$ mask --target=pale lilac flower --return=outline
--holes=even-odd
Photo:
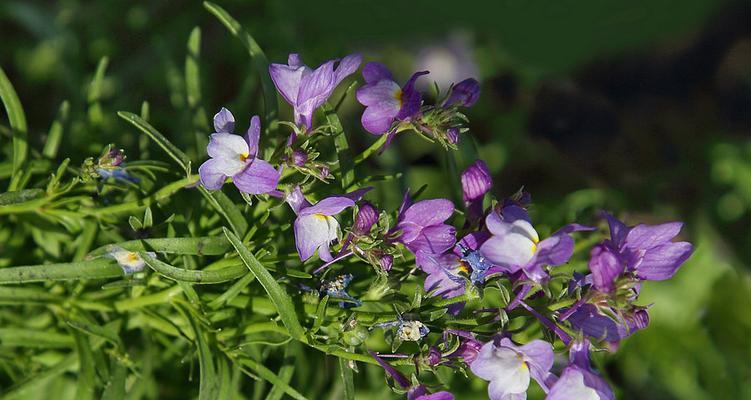
[[[245,137],[233,134],[235,122],[234,117],[228,109],[222,108],[214,117],[214,127],[216,132],[211,135],[207,150],[210,158],[199,167],[199,174],[202,185],[207,189],[212,190],[220,189],[227,177],[231,177],[234,184],[242,192],[250,194],[263,194],[275,191],[281,173],[266,161],[257,157],[260,133],[260,120],[258,116],[253,116],[250,123],[250,127]]]
[[[397,220],[395,230],[401,232],[395,240],[405,245],[412,253],[424,252],[430,254],[441,254],[453,247],[456,241],[455,236],[456,231],[454,227],[444,222],[453,215],[454,205],[449,199],[435,199],[423,200],[413,204],[407,193],[404,198]]]
[[[297,216],[293,226],[297,251],[302,261],[309,259],[318,250],[319,258],[324,261],[331,261],[333,258],[330,253],[329,247],[331,242],[338,239],[340,232],[339,223],[333,216],[339,214],[345,209],[354,205],[370,188],[360,189],[344,195],[328,197],[313,205],[306,200],[299,187],[295,187],[293,191],[287,195],[286,200]]]
[[[145,262],[138,252],[129,251],[119,246],[111,246],[109,250],[105,255],[107,257],[115,260],[122,269],[124,274],[127,275],[142,271],[145,265]],[[155,252],[146,252],[146,254],[153,258],[157,257]]]
[[[541,340],[534,340],[523,346],[517,346],[508,338],[488,342],[481,348],[475,360],[470,363],[470,370],[477,376],[490,382],[488,390],[490,400],[512,400],[525,399],[531,376],[547,392],[548,387],[545,381],[549,379],[554,357],[552,344]]]
[[[569,365],[565,368],[560,377],[552,387],[545,400],[616,400],[612,390],[605,380],[591,369],[589,358],[589,341],[585,340],[574,342],[570,349],[570,358]]]
[[[334,90],[345,78],[353,73],[359,68],[361,61],[361,56],[357,54],[348,55],[339,61],[338,59],[328,61],[318,67],[314,70],[304,64],[298,54],[290,54],[288,58],[288,65],[280,64],[271,64],[268,70],[277,89],[287,103],[293,106],[295,124],[302,125],[309,131],[312,127],[312,121],[315,110],[325,103],[332,94]]]
[[[415,82],[419,76],[426,75],[427,71],[416,72],[402,88],[393,80],[391,72],[382,64],[375,62],[369,62],[363,69],[362,74],[366,83],[356,91],[356,96],[359,102],[366,107],[361,119],[363,127],[372,134],[380,135],[389,132],[393,123],[411,118],[419,113],[422,100],[422,94],[415,89]]]
[[[611,240],[606,242],[625,265],[626,271],[633,272],[638,279],[658,281],[671,278],[682,264],[689,258],[693,251],[693,244],[686,242],[671,242],[679,234],[683,225],[680,221],[656,225],[639,224],[630,228],[609,214],[605,212],[610,228]]]
[[[502,268],[508,273],[523,271],[528,278],[538,282],[547,280],[547,273],[543,270],[543,266],[556,266],[567,263],[573,253],[574,241],[570,234],[572,232],[595,229],[577,224],[569,224],[560,229],[550,237],[540,242],[538,234],[532,225],[526,210],[517,205],[507,205],[499,212],[491,212],[486,218],[486,227],[493,236],[480,246],[480,253],[492,263]]]

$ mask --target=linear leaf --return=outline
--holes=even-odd
[[[352,369],[348,365],[350,361],[343,358],[339,358],[338,361],[340,371],[340,375],[342,379],[344,387],[343,394],[345,400],[354,400],[354,390],[353,373]]]
[[[95,260],[75,262],[71,263],[49,264],[0,268],[0,284],[14,284],[46,281],[111,278],[123,276],[122,268],[117,265],[113,260],[101,258]]]
[[[264,52],[252,36],[225,10],[221,7],[211,2],[206,1],[202,4],[211,13],[236,37],[237,37],[248,51],[254,64],[260,75],[264,98],[265,114],[265,118],[267,122],[273,121],[277,116],[278,112],[276,90],[268,72],[269,62]]]
[[[207,271],[195,270],[191,270],[175,267],[165,263],[146,254],[142,254],[142,256],[148,266],[160,274],[168,278],[181,282],[186,282],[200,284],[214,284],[234,280],[247,274],[247,269],[240,265],[236,265],[224,268],[220,270]]]
[[[221,191],[215,191],[211,192],[200,185],[199,190],[207,200],[225,219],[230,225],[235,233],[240,237],[244,236],[248,229],[248,225],[242,213],[235,203],[230,199]]]
[[[355,179],[354,163],[349,144],[345,133],[338,116],[330,104],[326,103],[321,108],[325,115],[328,124],[332,126],[335,137],[334,141],[339,163],[339,172],[342,189],[348,189]]]
[[[198,355],[200,371],[199,400],[212,400],[216,399],[219,392],[219,380],[215,366],[211,350],[197,322],[189,310],[178,304],[176,304],[181,313],[188,321],[194,334],[195,342],[198,351]]]
[[[250,369],[261,378],[271,383],[282,390],[296,400],[307,400],[306,397],[301,394],[281,379],[272,371],[257,361],[244,357],[239,359],[239,362]]]
[[[304,329],[300,324],[292,302],[289,296],[268,271],[241,242],[239,238],[226,228],[223,228],[224,233],[231,243],[248,269],[254,274],[265,290],[274,304],[283,323],[293,338],[305,342]]]
[[[129,112],[119,111],[118,116],[132,124],[152,139],[171,157],[186,171],[186,174],[190,174],[190,168],[191,162],[187,155],[147,122],[137,115]]]
[[[26,117],[16,91],[2,68],[0,68],[0,97],[7,113],[10,126],[13,132],[12,146],[13,150],[12,157],[13,173],[13,177],[8,191],[16,190],[21,174],[22,167],[28,155],[28,135]]]
[[[126,241],[100,247],[92,251],[87,255],[90,257],[99,256],[104,254],[110,250],[114,245],[130,251],[152,251],[162,253],[185,255],[219,255],[226,254],[232,247],[228,240],[224,236],[219,237],[196,237],[174,238],[154,238]]]
[[[73,331],[79,363],[78,378],[76,390],[76,399],[81,400],[86,400],[94,398],[96,382],[95,381],[94,356],[87,337],[80,333]]]
[[[70,106],[69,102],[66,100],[61,104],[55,119],[50,127],[42,152],[43,156],[49,158],[55,158],[57,154],[62,139],[64,128],[68,118]]]

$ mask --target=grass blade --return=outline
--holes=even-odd
[[[118,116],[130,123],[147,135],[153,140],[172,158],[184,169],[187,175],[190,175],[191,162],[187,155],[147,122],[137,115],[129,112],[119,111]]]
[[[211,2],[206,1],[202,4],[211,13],[236,37],[237,37],[248,51],[254,64],[260,75],[264,98],[265,116],[267,123],[276,119],[278,114],[277,99],[275,87],[268,72],[268,67],[269,63],[265,54],[253,37],[225,10],[221,7]]]
[[[294,308],[289,296],[268,271],[253,255],[242,243],[238,237],[226,228],[223,228],[224,233],[232,244],[246,266],[254,274],[265,290],[274,304],[283,323],[289,332],[291,337],[300,341],[306,342],[303,326],[301,326]]]
[[[17,190],[22,172],[22,167],[26,160],[28,153],[28,131],[26,117],[17,94],[2,68],[0,68],[0,97],[7,113],[10,126],[13,132],[12,145],[13,150],[12,157],[13,172],[9,191]]]

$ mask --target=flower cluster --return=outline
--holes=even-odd
[[[477,159],[460,176],[463,203],[459,208],[447,198],[416,199],[407,191],[398,210],[383,210],[363,198],[371,187],[322,197],[306,180],[311,176],[327,183],[329,168],[340,167],[316,161],[315,134],[326,130],[324,125],[315,127],[316,114],[344,79],[356,72],[362,62],[359,54],[328,61],[314,69],[305,65],[297,54],[290,54],[287,64],[272,64],[268,70],[279,93],[292,107],[294,121],[279,125],[293,127],[288,140],[272,152],[261,153],[259,116],[252,116],[246,136],[234,135],[235,118],[224,107],[214,116],[214,130],[207,151],[210,158],[199,169],[201,183],[208,190],[218,190],[229,179],[244,194],[283,197],[296,216],[291,222],[297,254],[302,263],[323,262],[311,272],[319,274],[353,256],[373,266],[381,284],[387,286],[415,272],[424,277],[423,290],[440,311],[451,314],[470,313],[496,329],[490,336],[486,327],[479,333],[434,328],[435,308],[429,316],[416,310],[404,319],[398,310],[396,321],[371,323],[368,329],[396,327],[391,339],[394,352],[403,341],[418,343],[420,354],[400,354],[430,368],[443,365],[466,369],[487,382],[490,399],[523,399],[532,379],[547,393],[547,399],[613,399],[613,393],[603,378],[590,367],[589,351],[615,348],[622,339],[648,324],[647,308],[637,305],[641,281],[669,279],[692,253],[692,244],[673,241],[683,226],[679,223],[628,226],[605,212],[611,237],[592,247],[587,272],[577,271],[572,276],[559,273],[555,269],[571,261],[576,235],[592,235],[598,228],[571,222],[548,236],[538,234],[529,212],[530,196],[522,191],[504,200],[491,197],[493,181],[487,164]],[[385,136],[380,149],[386,148],[398,132],[413,131],[446,147],[454,147],[468,122],[461,109],[473,106],[479,97],[479,81],[469,78],[454,85],[434,104],[425,104],[414,83],[429,71],[417,71],[401,86],[384,65],[371,61],[362,68],[364,83],[356,92],[357,99],[365,108],[360,119],[365,132]],[[385,355],[370,352],[378,364],[383,367],[409,399],[454,399],[450,392],[434,391],[414,378],[410,380],[384,360]],[[351,271],[343,271],[334,278],[320,281],[318,294],[341,300],[339,307],[353,311],[368,304],[348,291],[355,277]],[[506,322],[515,317],[537,321],[552,336],[520,342]],[[495,309],[465,310],[474,300],[483,299],[486,287],[496,287],[508,296],[504,305]],[[362,344],[367,335],[352,313],[344,331],[357,333],[357,340],[345,340],[349,345]],[[553,348],[558,343],[569,352],[569,363],[556,366]],[[342,212],[354,208],[352,223],[344,226]],[[374,284],[370,296],[380,298]],[[272,154],[266,161],[260,154]],[[299,181],[294,171],[304,175]],[[551,288],[561,288],[559,296]]]

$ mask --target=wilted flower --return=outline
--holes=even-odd
[[[495,265],[504,268],[505,272],[512,273],[522,270],[528,278],[539,282],[548,278],[542,266],[556,266],[567,263],[573,253],[574,241],[569,233],[585,230],[594,230],[592,228],[576,224],[570,224],[562,228],[545,240],[540,241],[537,232],[533,227],[527,213],[523,208],[516,205],[506,205],[500,212],[492,212],[485,218],[486,226],[492,235],[480,248],[480,253]]]
[[[498,341],[490,341],[481,348],[475,360],[470,363],[470,370],[479,377],[490,382],[488,389],[490,400],[510,400],[526,398],[526,392],[529,386],[530,377],[536,380],[545,391],[547,391],[546,379],[548,379],[553,363],[554,354],[551,343],[540,340],[534,340],[523,346],[517,346],[509,338],[503,338]]]
[[[207,150],[210,158],[199,167],[199,172],[201,183],[206,189],[215,190],[220,189],[227,177],[231,177],[234,184],[242,192],[250,194],[263,194],[275,191],[280,175],[278,171],[266,161],[257,157],[260,133],[260,120],[258,116],[253,116],[250,123],[250,127],[245,137],[233,134],[235,122],[234,117],[228,109],[222,108],[214,117],[214,127],[216,132],[211,135]]]
[[[638,330],[646,328],[649,323],[649,316],[645,308],[633,306],[629,309],[623,310],[617,310],[609,306],[603,306],[599,307],[593,304],[583,304],[567,317],[566,321],[568,321],[574,330],[581,332],[585,335],[596,340],[603,340],[614,346],[618,344],[621,340],[629,336]]]
[[[353,297],[347,292],[347,288],[351,282],[353,278],[352,274],[342,274],[332,280],[324,281],[321,285],[320,291],[325,295],[331,296],[331,298],[347,300],[349,304],[343,302],[339,305],[343,307],[348,305],[352,305],[356,307],[363,305],[361,301]]]
[[[444,223],[453,214],[454,206],[450,200],[444,199],[437,199],[423,200],[412,204],[408,194],[404,198],[394,229],[401,232],[395,241],[402,242],[412,253],[424,252],[430,254],[442,254],[455,244],[455,227]]]
[[[370,188],[362,189],[344,195],[327,197],[313,206],[306,200],[299,187],[295,187],[293,191],[287,195],[286,200],[297,215],[294,225],[295,240],[298,253],[302,261],[309,259],[317,250],[321,260],[330,262],[333,258],[330,253],[329,248],[331,242],[338,239],[340,230],[338,221],[332,216],[339,214],[345,209],[354,205]]]
[[[583,400],[614,400],[615,396],[606,381],[591,369],[589,358],[589,341],[585,340],[574,342],[571,347],[569,355],[570,359],[569,364],[563,371],[560,377],[552,387],[545,400],[568,400],[572,399]]]
[[[112,246],[109,251],[105,255],[106,257],[114,259],[120,266],[123,270],[124,274],[128,275],[144,270],[145,262],[138,252],[134,252],[126,250],[118,246]],[[152,258],[156,257],[156,253],[152,252],[145,252]]]
[[[314,70],[304,64],[298,54],[290,54],[288,58],[288,65],[280,64],[270,64],[269,71],[271,78],[280,94],[294,109],[294,116],[295,124],[304,126],[309,131],[312,127],[313,114],[317,108],[324,104],[331,95],[336,87],[347,77],[358,69],[361,62],[361,56],[357,54],[348,55],[342,59],[329,60]],[[338,67],[334,67],[339,60]]]
[[[366,107],[361,119],[363,127],[372,134],[380,135],[388,132],[395,121],[407,120],[419,113],[422,100],[420,92],[415,89],[415,82],[419,76],[426,75],[427,71],[416,72],[402,88],[393,80],[391,72],[381,63],[369,62],[363,69],[362,74],[366,84],[359,88],[356,93],[357,100]]]

